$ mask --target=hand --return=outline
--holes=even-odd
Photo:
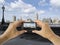
[[[49,38],[54,34],[52,30],[48,24],[47,23],[43,23],[42,21],[37,20],[35,21],[40,28],[41,26],[41,30],[40,31],[36,30],[32,31],[32,32],[42,36],[45,38]]]
[[[35,30],[33,31],[32,32],[42,36],[43,37],[48,39],[55,45],[60,45],[60,37],[55,34],[47,23],[43,23],[42,21],[37,20],[34,22],[36,22],[38,26],[42,28],[40,31]]]
[[[26,32],[25,30],[19,31],[17,31],[16,27],[20,26],[23,21],[16,21],[12,23],[11,23],[7,29],[4,33],[4,35],[5,35],[9,38],[7,39],[11,39],[17,37],[17,36],[22,34]]]

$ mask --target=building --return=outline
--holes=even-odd
[[[21,16],[20,15],[20,20],[23,20]]]
[[[38,12],[36,15],[36,19],[38,20]]]
[[[38,20],[38,13],[36,13],[35,19]]]
[[[16,16],[13,16],[13,21],[16,21]]]
[[[52,20],[53,24],[58,24],[59,20],[58,18],[55,18]]]
[[[28,22],[33,22],[33,20],[31,19],[27,19]]]
[[[42,21],[47,23],[52,24],[52,19],[50,18],[43,18]]]
[[[4,14],[5,8],[3,4],[2,9],[2,19],[1,24],[4,24],[5,22]]]

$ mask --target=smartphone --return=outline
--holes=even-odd
[[[23,22],[21,26],[16,28],[19,30],[17,31],[21,30],[25,30],[29,31],[36,30],[40,30],[42,28],[38,27],[37,28],[37,23],[35,22]]]
[[[23,25],[24,28],[30,28],[31,29],[36,28],[37,24],[34,22],[24,22]]]

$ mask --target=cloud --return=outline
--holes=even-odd
[[[23,0],[17,0],[19,1],[9,2],[11,3],[6,2],[5,9],[6,7],[5,12],[5,17],[11,17],[8,19],[11,21],[13,19],[10,19],[11,18],[13,17],[11,16],[17,16],[15,17],[20,18],[20,16],[25,17],[27,15],[34,15],[34,13],[35,13],[37,9],[33,6],[30,4],[28,4],[22,1]],[[6,19],[7,21],[7,18]]]
[[[36,11],[36,8],[32,6],[23,10],[25,13],[34,12]]]
[[[50,5],[49,10],[52,12],[54,12],[58,14],[60,10],[60,0],[50,0]]]
[[[4,0],[0,0],[0,3],[6,2]]]
[[[60,0],[50,0],[51,5],[56,7],[60,7]]]
[[[17,10],[19,11],[20,9],[20,13],[22,10],[22,12],[26,12],[27,13],[32,12],[36,10],[36,8],[30,4],[27,4],[22,1],[23,0],[20,0],[12,2],[10,4],[6,6],[6,9],[8,9],[8,11]]]
[[[39,12],[38,10],[38,14],[43,14],[47,11],[43,10],[40,10]]]
[[[45,1],[47,0],[40,0],[40,3],[39,1],[38,5],[43,6],[45,6],[49,4]]]

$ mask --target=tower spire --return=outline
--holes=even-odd
[[[36,18],[38,21],[38,13],[36,13]]]
[[[2,20],[1,24],[4,24],[5,22],[4,18],[4,14],[5,8],[3,4],[2,9]]]

